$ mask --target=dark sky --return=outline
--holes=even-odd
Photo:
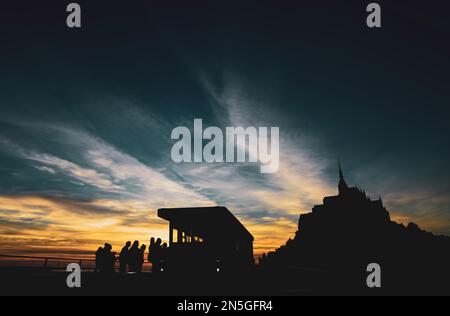
[[[341,160],[349,182],[364,187],[374,197],[382,196],[389,210],[400,221],[414,220],[431,231],[450,234],[449,120],[450,26],[446,1],[378,1],[382,8],[382,29],[368,29],[365,23],[367,1],[130,1],[78,1],[82,8],[82,29],[68,29],[65,25],[67,1],[19,1],[12,4],[2,4],[0,16],[0,144],[0,193],[3,203],[19,204],[23,197],[42,197],[66,205],[81,201],[88,204],[86,213],[100,213],[92,205],[104,199],[113,203],[139,201],[153,210],[167,203],[222,204],[238,211],[244,219],[260,225],[279,225],[281,237],[284,225],[290,234],[299,212],[307,211],[325,195],[335,193],[337,158]],[[270,177],[247,165],[176,165],[170,159],[170,131],[177,126],[192,126],[193,118],[202,118],[206,124],[220,126],[280,126],[280,172]],[[32,218],[54,226],[61,225],[48,213],[37,215],[24,208],[0,206],[0,226],[3,234],[14,226],[27,224]],[[112,211],[102,210],[109,216],[119,216]],[[124,214],[127,220],[139,211]]]

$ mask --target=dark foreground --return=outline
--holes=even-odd
[[[333,279],[330,273],[319,271],[303,271],[279,273],[270,277],[262,271],[258,270],[241,275],[224,275],[220,274],[208,275],[175,275],[144,273],[137,275],[130,274],[126,275],[114,274],[107,276],[91,272],[84,272],[81,276],[81,288],[71,289],[66,286],[67,273],[63,271],[55,271],[43,269],[17,268],[0,268],[0,295],[4,296],[15,295],[54,295],[58,296],[83,295],[102,295],[125,296],[129,295],[142,296],[298,296],[321,295],[450,295],[449,287],[402,288],[385,286],[381,289],[369,289],[364,286],[350,288],[344,280]]]
[[[81,277],[82,288],[71,289],[66,286],[67,273],[63,271],[54,271],[42,269],[16,268],[1,268],[0,273],[0,295],[7,295],[111,295],[170,296],[238,296],[281,295],[305,295],[313,293],[312,288],[306,288],[292,284],[284,289],[277,281],[269,282],[272,284],[276,283],[279,289],[275,291],[266,285],[267,281],[257,271],[243,275],[223,275],[219,274],[209,275],[171,275],[146,273],[121,275],[117,273],[109,275],[104,275],[92,272],[82,272]]]

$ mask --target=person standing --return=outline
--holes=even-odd
[[[116,256],[116,252],[112,252],[112,247],[109,243],[105,243],[103,250],[102,258],[103,264],[102,262],[102,267],[104,264],[104,271],[101,272],[110,273],[114,273],[114,267],[116,259],[115,254]]]
[[[95,260],[96,265],[95,272],[102,272],[102,271],[104,268],[103,248],[101,247],[99,247],[95,254],[96,262]]]
[[[140,273],[142,272],[142,268],[143,266],[145,253],[146,247],[146,245],[142,245],[140,249],[139,250],[139,258],[137,266],[137,272]]]
[[[132,272],[137,272],[138,268],[139,258],[140,252],[139,245],[139,241],[134,241],[134,242],[131,248],[130,247],[129,260],[129,271]]]
[[[120,271],[121,274],[125,274],[127,266],[129,266],[130,256],[130,250],[131,242],[129,241],[127,241],[125,245],[122,249],[119,255],[120,269],[119,267]]]

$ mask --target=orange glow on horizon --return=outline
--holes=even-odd
[[[114,251],[119,252],[125,242],[137,240],[142,244],[148,245],[151,237],[161,238],[166,243],[168,239],[168,223],[156,216],[156,209],[146,209],[144,203],[137,202],[105,200],[83,201],[76,204],[42,197],[26,196],[22,197],[0,196],[0,254],[82,259],[92,259],[96,250],[106,242],[112,245]],[[255,258],[278,247],[295,234],[297,224],[285,219],[280,219],[276,223],[262,224],[247,220],[241,220],[255,238],[254,248]],[[101,212],[95,213],[97,208],[110,210],[110,214]]]
[[[112,245],[114,251],[119,252],[126,241],[132,241],[137,240],[142,244],[148,245],[150,237],[161,238],[164,242],[168,242],[168,223],[156,216],[156,209],[147,209],[145,203],[138,201],[96,200],[74,202],[33,196],[0,196],[0,254],[15,255],[92,259],[96,250],[106,242]],[[256,258],[285,244],[288,239],[294,237],[297,230],[297,222],[293,222],[294,216],[289,219],[281,217],[276,219],[267,218],[265,222],[248,219],[239,218],[254,237],[254,253]],[[443,224],[439,219],[426,218],[417,223],[424,229],[439,230]],[[413,222],[414,218],[397,214],[391,214],[392,220],[405,224]]]

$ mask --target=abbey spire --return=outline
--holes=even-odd
[[[339,168],[339,183],[338,187],[339,191],[339,195],[342,195],[348,188],[348,187],[345,181],[342,170],[341,166],[340,161],[338,162]]]

